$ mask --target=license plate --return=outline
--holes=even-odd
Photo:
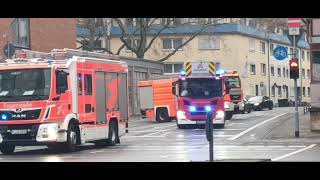
[[[11,130],[11,134],[27,134],[27,130]]]

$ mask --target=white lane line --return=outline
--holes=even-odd
[[[224,125],[226,126],[230,126],[238,124],[245,124],[243,123],[231,123],[229,124]]]
[[[103,152],[102,150],[98,151],[92,151],[90,152],[91,154]]]
[[[122,139],[129,138],[166,138],[163,136],[126,136],[122,137]]]
[[[271,159],[271,161],[277,161],[288,157],[299,153],[312,148],[316,146],[316,144],[313,144],[309,146],[296,151],[292,152],[276,158]]]
[[[161,130],[160,130],[157,132],[146,134],[144,135],[147,136],[151,136],[155,134],[161,133],[162,132],[166,132],[177,128],[169,128],[171,129]]]
[[[259,126],[260,126],[279,117],[284,115],[288,113],[284,113],[282,114],[281,114],[272,118],[266,120],[253,126],[242,132],[228,139],[229,140],[234,140],[251,131]]]
[[[307,147],[305,146],[288,146],[290,149],[290,147],[295,148]]]

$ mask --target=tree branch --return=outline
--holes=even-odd
[[[119,55],[121,51],[121,50],[127,45],[123,44],[122,45],[118,50],[116,53],[116,55]]]

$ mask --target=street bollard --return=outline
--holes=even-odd
[[[210,162],[213,162],[214,161],[213,152],[213,124],[212,119],[213,115],[212,112],[207,112],[206,123],[205,127],[206,131],[206,135],[207,139],[209,142],[209,152]]]

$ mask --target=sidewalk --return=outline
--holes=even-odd
[[[298,138],[297,139],[294,135],[295,130],[294,123],[294,117],[287,120],[277,127],[272,130],[263,140],[285,140],[297,142],[315,142],[313,143],[319,142],[320,144],[320,132],[311,132],[310,127],[310,113],[306,111],[306,114],[302,113],[299,110],[299,125],[300,137]]]

